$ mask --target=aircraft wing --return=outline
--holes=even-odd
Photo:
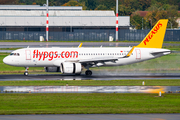
[[[100,58],[94,57],[96,58],[89,59],[85,59],[71,60],[67,60],[64,62],[73,62],[86,63],[93,63],[91,62],[97,63],[110,62],[114,62],[118,60],[120,58],[118,57],[105,57],[107,58],[101,57]]]

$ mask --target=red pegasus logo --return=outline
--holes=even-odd
[[[144,45],[147,45],[147,41],[148,43],[158,31],[160,28],[161,26],[162,28],[162,24],[159,22],[156,26],[149,34],[145,39],[143,42],[144,42]]]

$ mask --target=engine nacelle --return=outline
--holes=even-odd
[[[44,67],[45,71],[48,72],[61,72],[60,69],[60,67]]]
[[[82,70],[82,67],[80,63],[75,63],[67,62],[63,62],[65,63],[61,63],[60,68],[61,68],[61,72],[63,73],[76,74],[80,74]]]

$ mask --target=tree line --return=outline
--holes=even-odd
[[[180,15],[179,16],[178,10],[180,10],[180,0],[118,0],[119,2],[118,8],[118,12],[119,16],[131,16],[131,25],[136,27],[136,29],[142,29],[142,25],[144,29],[148,29],[154,26],[156,22],[160,19],[169,19],[168,26],[168,28],[177,28],[178,24],[176,21]],[[116,0],[49,0],[49,6],[83,6],[83,10],[116,10]],[[46,4],[46,0],[0,0],[0,4],[3,5],[3,4],[10,5],[42,5]],[[139,12],[140,11],[148,11],[146,15],[145,16],[141,16]]]

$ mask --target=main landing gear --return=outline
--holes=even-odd
[[[25,67],[26,69],[24,73],[25,76],[28,76],[29,75],[28,71],[29,67]]]
[[[84,73],[88,76],[91,76],[92,75],[92,71],[90,70],[88,70]]]

